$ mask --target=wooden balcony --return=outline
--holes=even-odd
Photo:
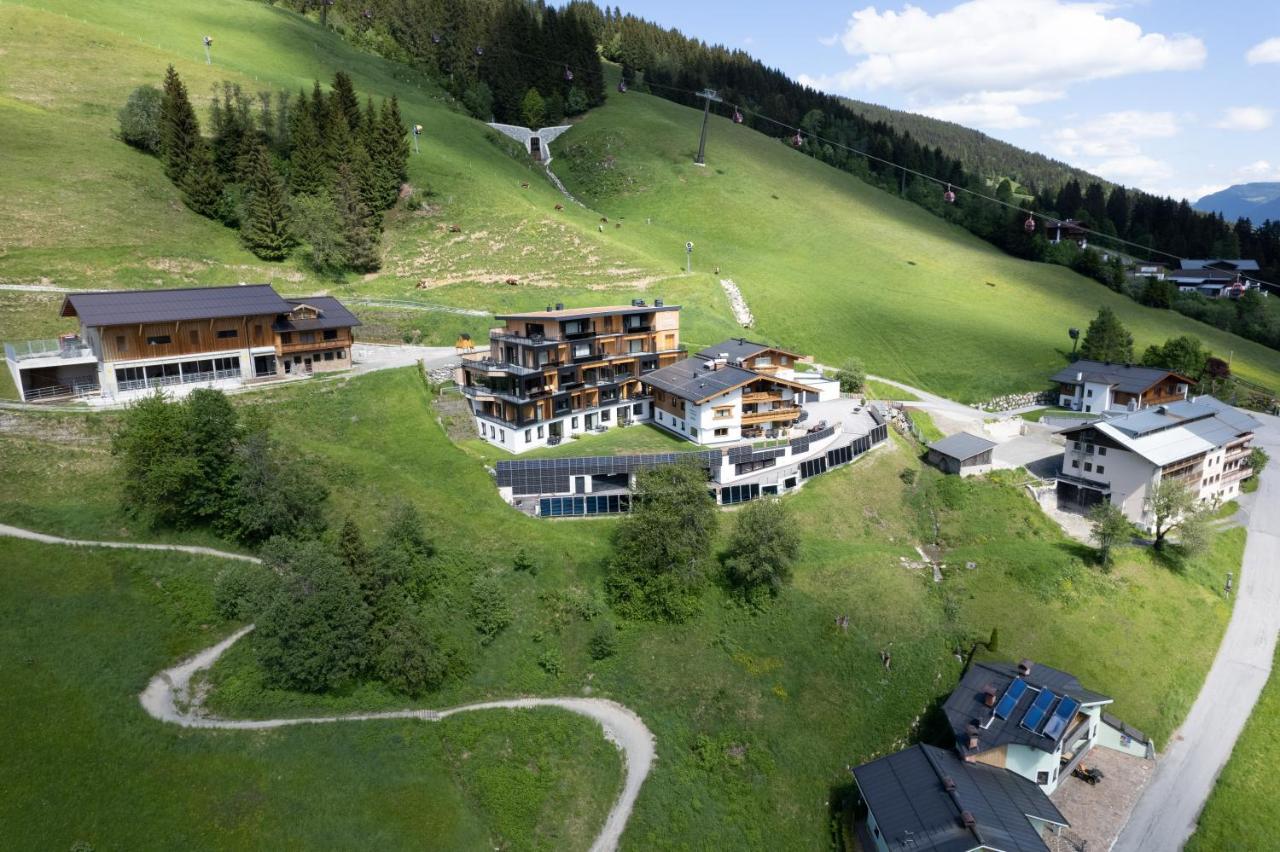
[[[742,394],[742,402],[745,404],[781,402],[782,398],[781,393],[777,392],[751,392]]]
[[[280,354],[300,353],[306,351],[312,351],[335,350],[341,348],[348,348],[351,344],[350,339],[339,339],[333,340],[316,340],[312,342],[295,342],[287,344],[282,343],[278,346]]]
[[[801,412],[800,407],[792,406],[785,406],[776,408],[752,412],[742,412],[741,421],[744,425],[782,420],[791,421],[798,419]]]

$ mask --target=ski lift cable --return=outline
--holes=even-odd
[[[813,133],[808,133],[803,140],[813,143],[824,143],[923,179],[954,193],[961,193],[1025,214],[1033,220],[1040,219],[1048,226],[1061,225],[1063,220],[964,186],[958,186],[947,181],[857,148]],[[1075,222],[1074,226],[1082,232],[1112,243],[1134,248],[1144,255],[1158,255],[1180,261],[1189,258],[1089,228]],[[804,133],[801,129],[749,107],[735,105],[735,110],[791,132],[787,135]],[[511,47],[485,49],[503,51],[536,61],[562,66],[565,70],[580,71],[589,70],[565,62],[531,54]],[[646,86],[694,97],[701,97],[699,92],[679,87],[645,80]]]

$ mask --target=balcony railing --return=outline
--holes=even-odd
[[[69,385],[59,384],[30,389],[24,389],[23,394],[25,401],[43,401],[66,398],[78,398],[98,394],[100,390],[98,383],[95,381],[76,383]]]
[[[243,373],[238,369],[221,370],[151,377],[147,377],[142,379],[119,381],[116,386],[119,391],[127,391],[140,390],[148,388],[240,378]]]
[[[35,358],[61,357],[69,359],[76,358],[93,357],[92,349],[76,339],[42,339],[3,344],[7,359],[15,362]]]
[[[748,412],[744,411],[741,417],[742,423],[753,423],[777,420],[788,420],[798,418],[801,412],[800,407],[786,406],[762,411]]]

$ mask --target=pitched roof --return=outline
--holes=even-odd
[[[249,285],[151,290],[74,293],[66,295],[61,310],[62,317],[78,316],[83,326],[96,327],[286,313],[290,307],[270,285]]]
[[[1084,382],[1108,385],[1121,392],[1140,394],[1170,376],[1178,377],[1190,384],[1190,379],[1163,368],[1150,367],[1083,360],[1079,360],[1057,372],[1051,377],[1051,381],[1068,384],[1078,384]]]
[[[1119,415],[1104,415],[1099,419],[1061,430],[1060,434],[1074,434],[1086,429],[1092,429],[1154,464],[1163,466],[1213,450],[1244,434],[1256,431],[1259,425],[1253,418],[1211,396],[1199,397]]]
[[[965,432],[961,432],[928,444],[928,448],[953,458],[963,461],[978,455],[995,447],[996,443],[982,437]]]
[[[1066,818],[1036,784],[1006,769],[979,763],[966,763],[953,753],[928,745],[918,745],[858,766],[852,771],[860,792],[890,849],[910,847],[925,852],[963,852],[984,846],[1010,852],[1044,852],[1047,847],[1028,816],[1067,826]],[[963,814],[967,812],[975,819],[972,829],[964,825]],[[954,790],[946,789],[948,779],[954,783]]]
[[[703,349],[696,353],[697,358],[712,359],[724,356],[731,362],[739,362],[752,357],[761,352],[772,350],[785,353],[794,357],[800,357],[795,353],[766,344],[750,341],[743,338],[731,338]]]
[[[1180,267],[1184,270],[1192,270],[1210,267],[1243,271],[1259,271],[1260,267],[1256,260],[1248,259],[1223,259],[1183,259],[1180,263]]]
[[[548,320],[563,321],[609,315],[661,312],[681,310],[679,305],[616,305],[614,306],[601,306],[577,309],[572,308],[504,314],[495,314],[496,320]]]
[[[710,370],[708,361],[694,358],[679,361],[639,377],[642,383],[662,390],[682,399],[696,401],[714,397],[761,377],[758,373],[728,365]]]
[[[1086,705],[1112,702],[1109,697],[1085,688],[1074,675],[1040,664],[1033,664],[1030,674],[1022,677],[1013,663],[985,662],[972,664],[944,704],[943,710],[956,736],[957,742],[966,752],[979,753],[1007,744],[1022,745],[1053,753],[1060,738],[1068,732],[1065,727],[1058,737],[1048,737],[1022,726],[1025,713],[1040,692],[1047,690],[1058,696],[1068,696]],[[988,687],[994,688],[997,700],[1004,696],[1011,683],[1020,677],[1029,686],[1002,720],[985,703],[985,694]],[[967,748],[968,728],[974,724],[979,726],[979,747],[971,750]]]
[[[354,327],[362,324],[337,298],[326,296],[313,296],[304,298],[286,300],[291,308],[304,305],[315,308],[319,315],[313,319],[298,319],[287,315],[272,326],[278,331],[300,331]]]
[[[1187,284],[1196,283],[1210,283],[1227,284],[1233,282],[1238,277],[1236,272],[1213,268],[1197,268],[1191,269],[1174,270],[1166,272],[1166,278],[1177,283]]]

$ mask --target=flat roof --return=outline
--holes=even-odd
[[[502,320],[555,320],[559,321],[608,315],[677,311],[682,307],[678,305],[617,305],[613,306],[602,306],[576,309],[572,308],[504,314],[495,314],[495,319]]]
[[[929,449],[934,450],[947,456],[963,461],[978,455],[995,447],[996,443],[985,438],[966,432],[961,432],[931,443],[927,445]]]
[[[84,326],[97,327],[287,313],[291,307],[269,284],[168,289],[74,293],[65,297],[60,313],[65,317],[77,316]]]
[[[852,771],[860,793],[890,849],[910,848],[930,852],[967,852],[980,847],[1012,852],[1043,852],[1048,849],[1029,817],[1064,826],[1069,822],[1043,791],[1033,782],[1005,768],[978,763],[967,763],[949,751],[928,745],[920,744],[860,765]],[[964,814],[972,815],[973,827],[965,826]]]

